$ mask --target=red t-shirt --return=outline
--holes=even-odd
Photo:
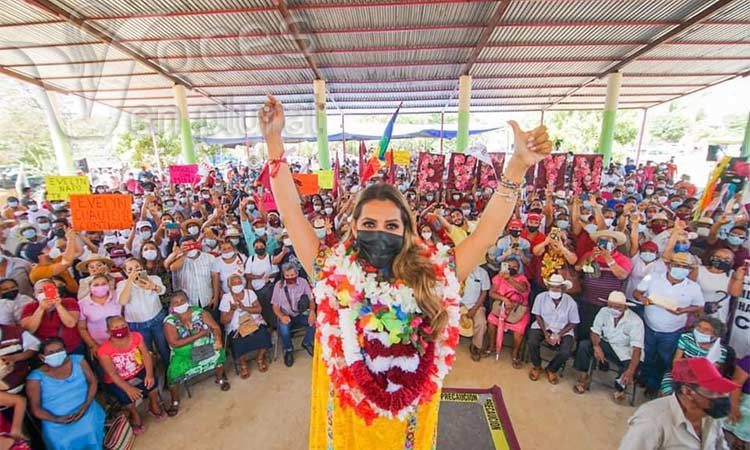
[[[591,252],[594,248],[595,244],[586,230],[582,230],[577,236],[574,236],[574,239],[576,254],[579,259],[584,255]]]
[[[70,352],[80,345],[81,339],[77,326],[70,328],[66,327],[62,322],[56,310],[48,311],[43,316],[40,324],[34,335],[41,340],[44,340],[53,337],[59,337],[63,340],[66,350]],[[79,307],[77,301],[71,298],[63,298],[61,301],[65,309],[70,312],[79,312]],[[22,311],[22,319],[30,316],[36,311],[39,306],[39,302],[35,301],[26,305]]]
[[[532,254],[530,262],[525,271],[528,278],[531,279],[537,279],[540,272],[542,258],[537,256],[533,255],[533,248],[537,245],[541,243],[546,239],[546,235],[542,231],[538,231],[534,237],[530,239],[528,230],[524,228],[521,233],[521,237],[529,241],[530,243],[530,247],[529,252]]]
[[[125,348],[117,348],[108,340],[103,343],[97,350],[98,357],[104,356],[108,356],[112,361],[117,373],[126,381],[132,379],[144,368],[143,359],[139,346],[143,342],[143,338],[141,334],[137,332],[130,332],[130,344]],[[113,383],[113,380],[105,372],[104,379],[104,383]]]

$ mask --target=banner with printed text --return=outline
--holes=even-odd
[[[47,196],[46,197],[48,201],[68,200],[71,194],[91,194],[89,178],[86,176],[45,176],[45,184]]]
[[[482,187],[488,186],[494,189],[497,187],[497,181],[502,175],[504,168],[505,153],[497,152],[493,153],[488,153],[492,162],[492,166],[479,162],[479,186]],[[497,179],[492,172],[493,168],[494,168]]]
[[[443,176],[445,169],[445,155],[439,154],[433,154],[425,152],[420,152],[418,161],[417,176],[417,188],[424,192],[429,191],[433,191],[437,192],[443,188]]]
[[[477,160],[474,156],[467,155],[462,153],[452,153],[450,159],[447,183],[447,187],[450,189],[464,191],[473,189],[474,184],[476,181],[475,177]]]
[[[603,155],[597,154],[589,154],[587,155],[574,155],[573,160],[573,170],[571,182],[571,186],[574,195],[578,195],[584,192],[594,192],[600,190],[601,179],[603,167]]]
[[[128,229],[133,226],[132,203],[132,196],[119,194],[91,194],[87,195],[70,195],[70,204],[71,217],[73,228],[77,231],[103,231]]]

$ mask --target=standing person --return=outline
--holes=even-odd
[[[729,321],[730,311],[730,302],[728,288],[732,272],[733,254],[727,249],[718,249],[712,251],[707,264],[698,267],[697,281],[701,288],[706,304],[706,311],[710,316],[715,318],[725,324]]]
[[[46,448],[50,450],[99,450],[103,449],[105,413],[95,400],[97,389],[97,379],[82,355],[69,355],[61,338],[53,337],[42,342],[39,353],[41,359],[44,364],[29,375],[26,386],[30,409],[33,415],[42,421],[42,434]]]
[[[729,450],[722,431],[722,418],[726,417],[730,411],[731,405],[729,394],[738,389],[739,385],[723,377],[715,366],[705,358],[680,359],[673,368],[674,385],[674,394],[646,403],[637,409],[628,422],[628,429],[621,442],[618,450]]]
[[[646,395],[653,398],[656,394],[664,374],[669,368],[680,336],[687,323],[688,314],[703,311],[704,301],[699,285],[687,277],[692,268],[689,255],[685,253],[676,253],[668,264],[668,272],[664,274],[656,274],[643,280],[633,294],[634,299],[646,305],[644,319],[646,327],[645,334],[645,358],[642,368],[642,373],[646,383]],[[657,304],[650,298],[659,299]]]
[[[428,250],[420,243],[413,217],[405,199],[391,184],[374,184],[362,191],[353,206],[350,233],[342,242],[320,255],[321,245],[312,226],[305,218],[289,167],[283,157],[284,114],[281,105],[272,95],[259,113],[259,121],[269,152],[269,171],[273,194],[303,267],[318,280],[316,287],[318,342],[313,363],[312,409],[309,447],[315,449],[332,447],[341,450],[365,448],[402,449],[407,438],[414,449],[430,448],[435,442],[440,390],[458,343],[458,286],[483,259],[512,214],[526,170],[545,157],[553,148],[544,126],[529,132],[522,131],[515,122],[511,122],[515,137],[515,153],[510,159],[498,187],[473,233],[456,246],[453,255]],[[389,358],[396,354],[418,358],[422,367],[433,367],[436,371],[414,370],[412,376],[398,377],[402,388],[394,392],[368,382],[374,375],[364,362],[363,352],[387,356],[385,371],[403,369],[402,358]],[[393,336],[399,336],[399,342],[368,335],[359,323],[387,317]],[[331,410],[337,419],[330,430],[328,419]],[[355,307],[362,316],[353,313]],[[409,334],[404,333],[408,324]]]
[[[229,292],[227,281],[230,275],[236,274],[242,276],[245,272],[245,262],[241,255],[236,250],[233,244],[228,239],[220,243],[220,255],[216,257],[211,268],[212,278],[213,298],[209,308],[213,310],[218,306],[221,296]]]
[[[207,308],[212,302],[214,294],[212,283],[212,268],[216,258],[209,253],[201,251],[201,246],[192,235],[181,238],[179,247],[175,246],[174,250],[165,261],[164,266],[172,273],[174,289],[184,291],[188,297],[189,305]]]
[[[169,361],[170,352],[164,335],[162,323],[166,315],[159,297],[165,293],[165,289],[159,277],[145,274],[142,263],[137,258],[130,258],[125,262],[124,269],[127,278],[117,284],[117,289],[116,293],[119,303],[124,306],[124,316],[129,326],[130,330],[138,332],[142,335],[149,350],[158,352],[163,364]]]

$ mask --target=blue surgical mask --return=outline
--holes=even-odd
[[[638,232],[641,233],[645,233],[647,229],[647,228],[646,224],[640,223],[638,225]]]
[[[561,229],[566,230],[567,230],[569,226],[569,222],[566,220],[557,220],[556,222],[556,226]]]
[[[65,361],[67,357],[67,353],[65,349],[61,350],[61,351],[44,356],[44,361],[48,366],[56,368],[61,366]]]
[[[683,280],[688,276],[690,272],[690,268],[676,267],[672,267],[670,270],[670,274],[674,279],[679,280]]]
[[[207,239],[209,238],[203,240],[204,243],[207,247],[212,248],[216,246],[217,245],[217,241],[214,239]]]
[[[592,234],[597,231],[598,228],[596,224],[588,223],[590,224],[585,225],[584,229],[585,229],[588,234]]]
[[[679,242],[674,245],[674,251],[677,252],[688,252],[690,248],[690,244],[688,243]]]
[[[583,202],[583,206],[587,209],[591,209],[592,205],[592,203],[590,201],[586,200],[584,201]]]
[[[670,209],[674,210],[682,204],[682,202],[680,201],[672,201],[674,202],[670,202]]]
[[[698,344],[704,344],[711,343],[714,339],[714,337],[710,335],[702,333],[696,329],[693,332],[695,340]]]
[[[649,263],[655,260],[656,258],[656,254],[652,252],[641,252],[640,255],[641,258],[644,262]]]
[[[730,235],[726,238],[726,242],[730,245],[735,246],[741,246],[744,241],[744,239],[740,236],[734,235]]]

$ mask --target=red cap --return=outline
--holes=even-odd
[[[542,216],[536,213],[532,213],[527,215],[527,222],[532,220],[541,221],[542,217]]]
[[[716,393],[723,394],[731,393],[741,386],[722,376],[714,364],[704,357],[681,359],[673,364],[672,373],[672,377],[674,381],[698,385],[703,388]]]
[[[651,241],[643,242],[640,246],[640,251],[643,252],[649,252],[658,253],[658,246],[655,242]]]
[[[254,219],[252,222],[253,225],[261,225],[265,226],[266,222],[264,218],[259,218],[261,217]]]
[[[519,219],[512,219],[508,224],[507,228],[513,230],[522,230],[523,228],[523,224],[521,220]]]

